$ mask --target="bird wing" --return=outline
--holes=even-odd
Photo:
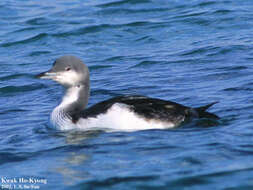
[[[127,105],[129,109],[140,116],[148,119],[152,119],[172,122],[176,124],[182,122],[184,119],[192,114],[191,108],[182,105],[174,102],[154,98],[150,98],[145,96],[133,95],[135,96],[121,96],[113,98],[103,101],[88,108],[72,117],[73,121],[74,122],[78,121],[79,118],[83,118],[94,117],[102,113],[106,113],[108,109],[110,109],[115,103],[119,103]]]

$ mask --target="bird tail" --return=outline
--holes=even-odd
[[[195,108],[195,110],[198,114],[200,119],[201,118],[207,118],[214,119],[218,119],[220,118],[216,115],[212,113],[206,111],[206,110],[215,104],[219,102],[214,102],[212,103],[211,103],[207,105]]]

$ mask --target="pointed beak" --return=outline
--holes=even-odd
[[[57,74],[51,70],[44,72],[37,75],[36,74],[36,78],[43,79],[54,79],[55,78]]]

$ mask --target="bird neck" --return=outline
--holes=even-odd
[[[79,112],[83,110],[86,106],[88,102],[89,94],[89,85],[80,84],[75,86],[67,88],[66,92],[62,100],[62,101],[57,108],[60,109],[64,110],[67,113]]]
[[[82,84],[67,88],[64,96],[60,104],[55,108],[51,114],[50,119],[51,123],[57,128],[62,129],[69,129],[72,127],[73,123],[73,118],[76,113],[78,113],[83,110],[86,106],[88,102],[89,94],[89,83],[86,85]]]

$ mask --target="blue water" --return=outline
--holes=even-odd
[[[230,190],[253,190],[253,65],[253,1],[212,0],[172,1],[154,0],[88,0],[84,1],[61,0],[57,1],[45,0],[41,1],[23,0],[12,1],[1,0],[0,5],[0,166],[0,188],[7,189],[19,185],[19,189],[30,188],[35,184],[40,189],[69,189],[73,190],[84,189],[134,189],[211,190],[215,189]],[[172,130],[151,130],[147,131],[106,133],[101,131],[91,132],[60,132],[48,128],[48,120],[50,113],[62,96],[62,88],[54,82],[35,79],[34,75],[49,69],[55,59],[63,54],[72,54],[80,57],[89,67],[91,75],[91,97],[88,105],[122,94],[139,94],[171,100],[190,106],[199,106],[215,101],[220,101],[209,110],[222,118],[217,124],[206,121],[197,121]],[[29,182],[25,183],[6,182],[2,181],[8,179],[18,180],[22,178],[44,180],[36,183]]]

